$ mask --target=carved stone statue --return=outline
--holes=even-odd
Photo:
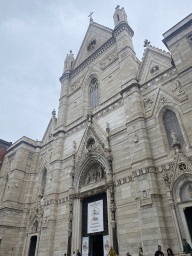
[[[178,140],[176,133],[172,130],[171,132],[171,136],[173,140],[172,148],[173,147],[177,148],[175,149],[180,148],[181,145],[179,141]]]
[[[192,199],[192,186],[190,184],[188,188],[189,197]]]

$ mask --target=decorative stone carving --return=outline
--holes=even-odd
[[[181,172],[186,172],[187,170],[187,166],[185,162],[182,161],[178,163],[178,167]]]
[[[160,66],[156,65],[152,67],[150,71],[151,76],[152,75],[156,74],[159,70],[159,67]]]
[[[89,138],[87,142],[86,147],[89,152],[94,150],[95,148],[95,141],[92,137],[90,138]]]
[[[146,46],[150,45],[150,40],[149,42],[146,38],[144,42],[144,47],[148,47]]]
[[[99,63],[101,69],[104,69],[112,63],[117,59],[117,55],[116,54],[112,54],[106,58]]]
[[[189,184],[188,191],[189,196],[192,200],[192,186],[190,185]]]
[[[185,93],[183,88],[179,80],[175,81],[177,82],[171,83],[171,91],[177,95],[178,96],[179,96]]]
[[[146,112],[151,110],[152,105],[154,100],[154,96],[156,95],[152,95],[152,96],[147,97],[149,98],[144,98],[143,102],[144,100],[144,107]]]
[[[169,174],[164,172],[163,177],[164,180],[167,188],[170,189],[171,184],[173,176],[173,173]]]
[[[82,77],[79,81],[78,79],[78,82],[74,83],[73,85],[69,87],[69,93],[71,94],[72,93],[80,88],[81,88],[82,83],[83,79]]]
[[[98,44],[98,40],[95,36],[95,38],[92,38],[89,42],[87,46],[87,52],[90,53],[95,49],[97,44]]]
[[[103,169],[100,164],[96,163],[92,165],[90,169],[89,169],[87,174],[86,174],[84,182],[82,180],[81,185],[87,185],[98,181],[102,179],[103,177],[104,179],[104,173]]]
[[[147,191],[145,189],[142,193],[143,200],[144,199],[148,198],[147,197]]]
[[[173,140],[173,142],[172,147],[179,148],[181,147],[181,145],[179,141],[178,140],[176,133],[172,130],[171,132],[171,136]]]
[[[192,34],[189,34],[187,37],[187,41],[188,41],[190,46],[192,47]]]

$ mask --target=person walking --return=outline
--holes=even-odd
[[[73,251],[73,256],[77,256],[75,254],[75,251]]]
[[[77,252],[76,256],[81,256],[81,252],[80,254],[79,249],[77,249]]]
[[[131,256],[128,251],[126,254],[126,256]]]
[[[142,247],[139,247],[139,256],[143,256],[143,252]]]
[[[155,256],[164,256],[163,252],[161,251],[161,247],[162,246],[158,245],[158,249],[155,253]]]
[[[174,255],[171,249],[169,247],[167,250],[167,255],[170,256],[174,256]]]
[[[181,240],[183,241],[183,251],[186,255],[187,254],[191,253],[191,246],[187,243],[186,239]]]

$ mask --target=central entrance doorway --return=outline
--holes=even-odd
[[[89,248],[88,255],[91,256],[104,256],[104,247],[103,242],[104,236],[108,236],[108,221],[107,202],[107,198],[106,193],[103,193],[89,197],[83,199],[82,206],[82,237],[87,237],[89,240]],[[93,228],[91,232],[90,231],[89,227],[88,214],[88,205],[91,203],[97,202],[101,200],[102,201],[103,207],[103,217],[102,215],[103,221],[103,231],[95,232]],[[96,219],[97,217],[97,212],[95,212],[95,217],[93,211],[91,212]]]
[[[93,235],[89,237],[90,249],[90,251],[89,256],[103,256],[103,235],[101,234],[97,234],[99,235]]]
[[[187,207],[184,211],[186,219],[187,225],[188,225],[189,233],[192,241],[192,207]]]

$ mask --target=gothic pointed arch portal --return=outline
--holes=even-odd
[[[116,238],[116,233],[115,231],[116,227],[114,224],[116,220],[112,217],[113,215],[112,209],[114,205],[114,191],[113,193],[114,186],[110,175],[111,169],[108,159],[107,159],[100,155],[90,152],[81,165],[76,171],[76,175],[74,181],[74,188],[76,192],[74,196],[73,211],[73,216],[77,216],[73,218],[72,239],[72,244],[71,253],[78,248],[82,248],[82,241],[83,237],[89,237],[89,256],[94,256],[93,251],[96,250],[98,254],[103,254],[103,242],[105,237],[108,237],[109,243],[110,245],[115,247],[117,243]],[[98,218],[101,218],[101,223],[103,223],[103,229],[97,229],[90,231],[89,226],[91,222],[91,217],[92,212],[89,207],[90,204],[101,203],[100,208],[101,206],[102,211],[102,215]],[[98,246],[97,248],[93,247],[96,242]],[[76,214],[78,211],[78,216]]]
[[[185,172],[178,177],[173,186],[173,190],[172,192],[175,205],[175,209],[178,223],[180,232],[181,239],[187,239],[187,241],[191,241],[192,243],[192,175],[191,170],[186,170],[186,172]]]

